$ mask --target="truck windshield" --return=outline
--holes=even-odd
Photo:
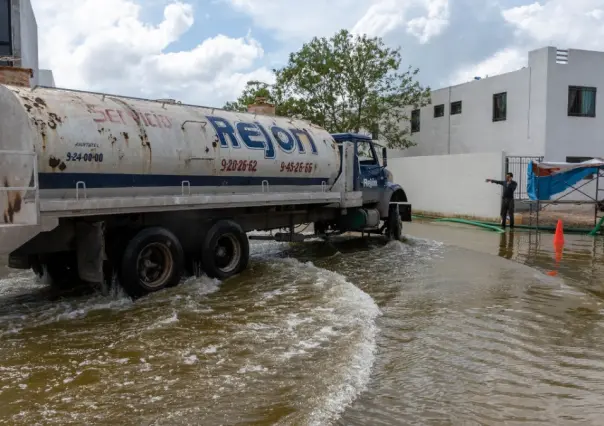
[[[368,142],[358,142],[358,151],[359,161],[361,165],[379,165],[378,159],[375,155],[375,151],[372,148],[372,144]]]

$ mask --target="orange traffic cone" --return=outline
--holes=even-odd
[[[563,225],[561,220],[558,220],[554,237],[553,242],[554,247],[555,251],[555,270],[548,272],[548,275],[552,276],[556,276],[559,272],[557,270],[562,259],[563,250],[564,242]]]
[[[555,245],[555,258],[556,264],[558,264],[560,263],[562,259],[563,249],[563,244],[557,244],[559,245]]]
[[[553,241],[555,247],[562,247],[564,244],[564,240],[563,225],[562,220],[559,219],[557,223],[557,224]]]

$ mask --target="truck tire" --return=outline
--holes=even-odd
[[[387,223],[386,235],[389,240],[393,240],[400,241],[402,234],[402,221],[398,209],[398,205],[394,204],[390,204],[389,209]]]
[[[135,298],[170,287],[176,286],[180,283],[184,267],[184,257],[182,245],[172,232],[160,227],[150,227],[140,231],[128,242],[122,257],[120,273],[120,282],[128,294]]]
[[[68,252],[57,252],[46,255],[45,264],[45,268],[42,268],[42,274],[37,275],[43,278],[46,273],[50,282],[50,286],[54,288],[64,290],[76,287],[81,283],[78,272],[76,252],[70,251]]]
[[[240,273],[247,267],[249,260],[249,242],[246,234],[237,223],[229,220],[221,220],[212,226],[207,233],[203,242],[201,258],[203,271],[210,277],[224,280]]]

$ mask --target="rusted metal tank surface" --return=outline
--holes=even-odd
[[[33,224],[37,221],[35,205],[25,203],[26,190],[10,190],[6,188],[25,188],[33,185],[34,177],[34,155],[27,155],[33,152],[34,145],[39,142],[35,140],[38,136],[34,131],[30,117],[15,93],[4,86],[0,85],[0,224]]]
[[[34,151],[37,155],[41,198],[104,197],[135,195],[168,195],[186,193],[220,193],[321,191],[335,182],[339,169],[339,152],[330,134],[325,130],[301,120],[244,113],[181,104],[51,88],[25,88],[0,85],[0,150]],[[31,179],[33,169],[27,165],[31,158],[13,159],[8,168],[2,163],[2,172],[19,181]]]

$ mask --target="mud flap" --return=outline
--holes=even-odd
[[[399,214],[401,218],[401,221],[406,222],[411,222],[412,220],[412,207],[410,203],[402,202],[391,202],[391,204],[395,204],[398,205]]]
[[[106,258],[105,249],[104,226],[104,222],[96,222],[92,223],[84,222],[78,222],[76,225],[76,243],[78,272],[80,279],[90,283],[103,285],[105,281],[103,271],[103,265]]]

